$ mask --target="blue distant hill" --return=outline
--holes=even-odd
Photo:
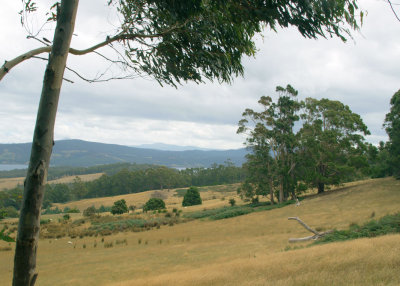
[[[230,159],[236,166],[240,166],[244,163],[247,152],[246,148],[231,150],[196,150],[174,151],[157,150],[149,148],[141,148],[112,144],[108,144],[78,140],[61,140],[55,142],[50,164],[53,166],[82,166],[87,167],[102,164],[109,164],[123,162],[142,164],[154,164],[180,168],[201,167],[209,167],[214,163],[221,164]],[[27,164],[29,159],[31,143],[20,143],[16,144],[0,144],[0,164]]]

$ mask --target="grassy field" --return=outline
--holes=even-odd
[[[197,220],[142,232],[124,232],[109,236],[87,237],[82,238],[40,239],[38,251],[38,280],[36,285],[400,285],[400,247],[398,234],[308,247],[311,242],[288,244],[288,238],[306,236],[310,234],[296,222],[286,220],[292,216],[298,216],[310,226],[321,230],[334,229],[346,229],[352,224],[361,224],[371,219],[398,212],[400,208],[400,181],[389,178],[357,182],[321,196],[312,196],[302,201],[299,207],[292,205],[268,211],[256,212],[234,218],[214,221],[206,220]],[[229,197],[234,197],[235,186],[230,189],[204,189],[201,193],[205,203],[201,206],[184,208],[184,213],[228,204]],[[11,246],[10,251],[0,251],[0,285],[11,285],[14,244],[0,242],[0,250]],[[167,200],[170,208],[177,205],[182,199],[171,190]],[[129,195],[135,205],[150,196],[151,192]],[[80,208],[95,202],[74,202]],[[107,198],[103,205],[108,205],[117,198]]]
[[[72,183],[73,181],[76,177],[80,177],[83,181],[91,181],[97,179],[103,175],[103,173],[98,173],[94,174],[88,174],[82,175],[68,176],[58,179],[49,181],[48,183],[52,184],[63,183]],[[26,177],[19,177],[15,178],[0,178],[0,191],[5,189],[9,189],[17,187],[19,185],[23,185],[25,178]]]

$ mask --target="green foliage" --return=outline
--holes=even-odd
[[[296,165],[296,150],[298,150],[298,142],[295,134],[293,130],[295,124],[300,118],[298,114],[301,105],[296,99],[298,92],[290,84],[285,87],[276,86],[276,91],[279,95],[278,101],[274,102],[270,96],[262,96],[258,102],[262,108],[261,113],[247,108],[242,115],[243,119],[239,121],[239,125],[237,133],[244,133],[249,135],[246,140],[246,144],[253,152],[247,156],[247,162],[245,165],[247,172],[247,177],[240,191],[242,197],[251,198],[255,196],[270,194],[271,201],[273,201],[275,190],[279,190],[279,202],[282,202],[288,198],[289,194],[294,195],[297,178],[294,168]]]
[[[396,178],[400,179],[400,89],[392,97],[390,102],[391,106],[390,112],[386,115],[384,125],[386,131],[389,137],[388,148],[389,155],[388,161],[391,168],[392,173]]]
[[[234,198],[231,198],[229,201],[229,203],[232,207],[235,206],[236,202]]]
[[[299,156],[299,169],[302,180],[312,187],[318,187],[319,194],[324,191],[325,186],[333,185],[337,185],[354,177],[356,171],[367,167],[368,163],[364,155],[367,148],[365,144],[363,135],[370,134],[366,126],[359,115],[352,112],[349,107],[338,101],[334,101],[327,99],[323,99],[319,100],[311,98],[306,98],[304,105],[305,112],[301,115],[304,122],[299,134],[300,149]]]
[[[258,196],[270,196],[270,200],[274,203],[274,196],[277,192],[280,204],[291,196],[292,199],[303,192],[309,187],[317,187],[319,193],[323,192],[326,186],[335,185],[348,181],[369,173],[368,159],[366,154],[367,150],[363,135],[368,135],[369,131],[359,115],[352,112],[349,107],[338,101],[308,98],[303,103],[294,100],[298,93],[294,88],[289,85],[285,88],[277,86],[276,90],[280,96],[275,103],[271,97],[262,96],[259,101],[263,111],[257,112],[247,108],[243,114],[243,119],[239,121],[238,133],[247,133],[246,145],[253,151],[247,156],[247,161],[244,165],[247,175],[238,192],[245,199],[251,199]],[[301,129],[294,133],[293,126],[301,119]]]
[[[158,198],[150,198],[145,204],[143,207],[143,211],[148,212],[146,211],[153,210],[159,210],[164,209],[166,208],[165,203],[162,199]]]
[[[221,82],[230,82],[233,77],[238,75],[243,74],[242,57],[253,55],[256,49],[253,39],[257,33],[261,33],[265,26],[275,31],[278,27],[296,26],[301,35],[308,38],[316,38],[320,36],[337,36],[344,40],[349,33],[349,28],[358,29],[358,19],[354,18],[358,8],[355,1],[350,0],[338,1],[321,0],[317,1],[284,1],[274,2],[253,0],[249,1],[238,1],[234,0],[222,1],[146,1],[130,0],[116,1],[108,1],[119,6],[123,27],[130,27],[124,33],[116,38],[124,45],[129,62],[128,68],[135,74],[148,74],[159,82],[175,85],[183,81],[203,82],[205,78],[211,80],[216,79]],[[142,35],[139,40],[131,35]]]
[[[91,206],[87,208],[83,211],[83,216],[88,217],[94,216],[97,212],[96,208],[93,206]]]
[[[63,219],[66,220],[70,220],[70,218],[71,218],[69,214],[65,214],[64,216],[63,214]]]
[[[187,206],[198,205],[202,204],[202,200],[200,196],[200,194],[197,188],[195,187],[190,187],[185,194],[183,199],[182,206]]]
[[[190,219],[203,219],[207,218],[212,220],[216,220],[234,217],[247,214],[253,212],[266,211],[287,206],[296,202],[293,200],[289,200],[279,204],[272,205],[268,202],[261,203],[244,205],[240,206],[225,207],[213,209],[205,209],[201,211],[197,211],[188,213],[184,213],[183,217]]]
[[[73,208],[65,207],[63,211],[63,213],[80,213],[80,210],[75,207]]]
[[[9,235],[5,233],[6,228],[4,227],[0,232],[0,240],[8,242],[15,242],[15,240],[9,236]]]
[[[120,199],[122,200],[115,201],[114,204],[111,209],[111,213],[114,215],[117,214],[121,214],[129,212],[128,208],[124,199]]]
[[[0,208],[0,219],[3,219],[7,217],[10,218],[15,218],[19,217],[19,213],[18,212],[15,208],[11,206],[7,206],[7,207]]]
[[[348,230],[336,230],[332,233],[325,236],[313,243],[316,243],[314,244],[355,239],[365,237],[374,237],[387,234],[394,233],[400,233],[400,213],[392,215],[387,215],[378,220],[372,220],[368,222],[361,226],[355,224],[351,225]]]
[[[103,205],[101,205],[97,211],[100,213],[109,212],[111,212],[111,208],[113,207],[107,207]]]
[[[49,207],[45,209],[42,213],[43,214],[58,214],[62,213],[62,209],[61,211],[57,206],[53,209]]]

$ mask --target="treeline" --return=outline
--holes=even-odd
[[[88,174],[101,173],[105,173],[108,175],[112,175],[124,169],[132,171],[141,170],[155,167],[155,165],[147,164],[123,163],[117,163],[113,164],[99,165],[87,167],[76,167],[66,166],[54,167],[50,167],[48,173],[48,180],[52,180],[60,178],[67,176],[71,176]],[[6,178],[25,177],[26,175],[27,169],[17,169],[13,170],[5,171],[0,171],[0,178]]]
[[[271,97],[263,96],[258,102],[261,106],[260,112],[247,108],[243,114],[243,118],[239,123],[238,133],[243,133],[247,135],[246,144],[251,151],[244,166],[247,173],[246,178],[239,191],[243,198],[256,199],[260,196],[268,196],[273,204],[276,197],[280,203],[290,198],[295,199],[297,195],[309,188],[318,188],[318,193],[322,193],[331,186],[366,177],[383,177],[397,174],[400,160],[400,119],[398,115],[400,110],[400,91],[395,94],[396,99],[391,101],[392,106],[391,111],[386,117],[385,126],[390,138],[397,138],[398,143],[394,144],[394,139],[387,143],[381,143],[379,147],[366,143],[363,136],[371,134],[359,115],[351,111],[349,107],[336,100],[307,98],[303,101],[297,101],[298,91],[289,85],[285,88],[278,86],[276,90],[279,96],[275,102]]]
[[[195,168],[180,170],[173,169],[165,167],[152,167],[145,169],[131,171],[126,167],[116,173],[111,175],[106,174],[95,180],[88,182],[84,182],[77,176],[72,183],[66,184],[47,184],[43,204],[43,209],[47,208],[53,203],[63,203],[80,199],[111,196],[141,192],[154,189],[161,190],[192,186],[198,186],[228,184],[240,182],[244,179],[244,172],[242,168],[234,166],[230,161],[222,165],[212,165],[211,168]],[[0,209],[11,207],[18,210],[21,206],[23,190],[21,186],[13,189],[0,192]]]

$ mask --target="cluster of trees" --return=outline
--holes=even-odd
[[[247,176],[240,189],[241,196],[248,198],[253,198],[260,195],[269,195],[273,204],[276,193],[280,203],[310,187],[317,187],[319,193],[323,193],[327,185],[337,185],[369,170],[368,160],[366,154],[367,147],[362,136],[370,133],[359,115],[352,112],[349,107],[340,102],[327,99],[318,100],[311,97],[301,102],[296,99],[299,92],[289,85],[285,88],[278,86],[276,90],[280,96],[275,103],[271,97],[262,96],[259,102],[263,110],[259,112],[249,109],[245,110],[237,132],[247,134],[246,144],[253,151],[248,155],[246,164]]]
[[[381,141],[378,146],[368,144],[367,156],[370,167],[370,176],[374,178],[393,176],[400,180],[400,89],[392,96],[390,103],[391,107],[389,113],[386,114],[385,120],[383,126],[388,134],[389,140],[386,142]]]

